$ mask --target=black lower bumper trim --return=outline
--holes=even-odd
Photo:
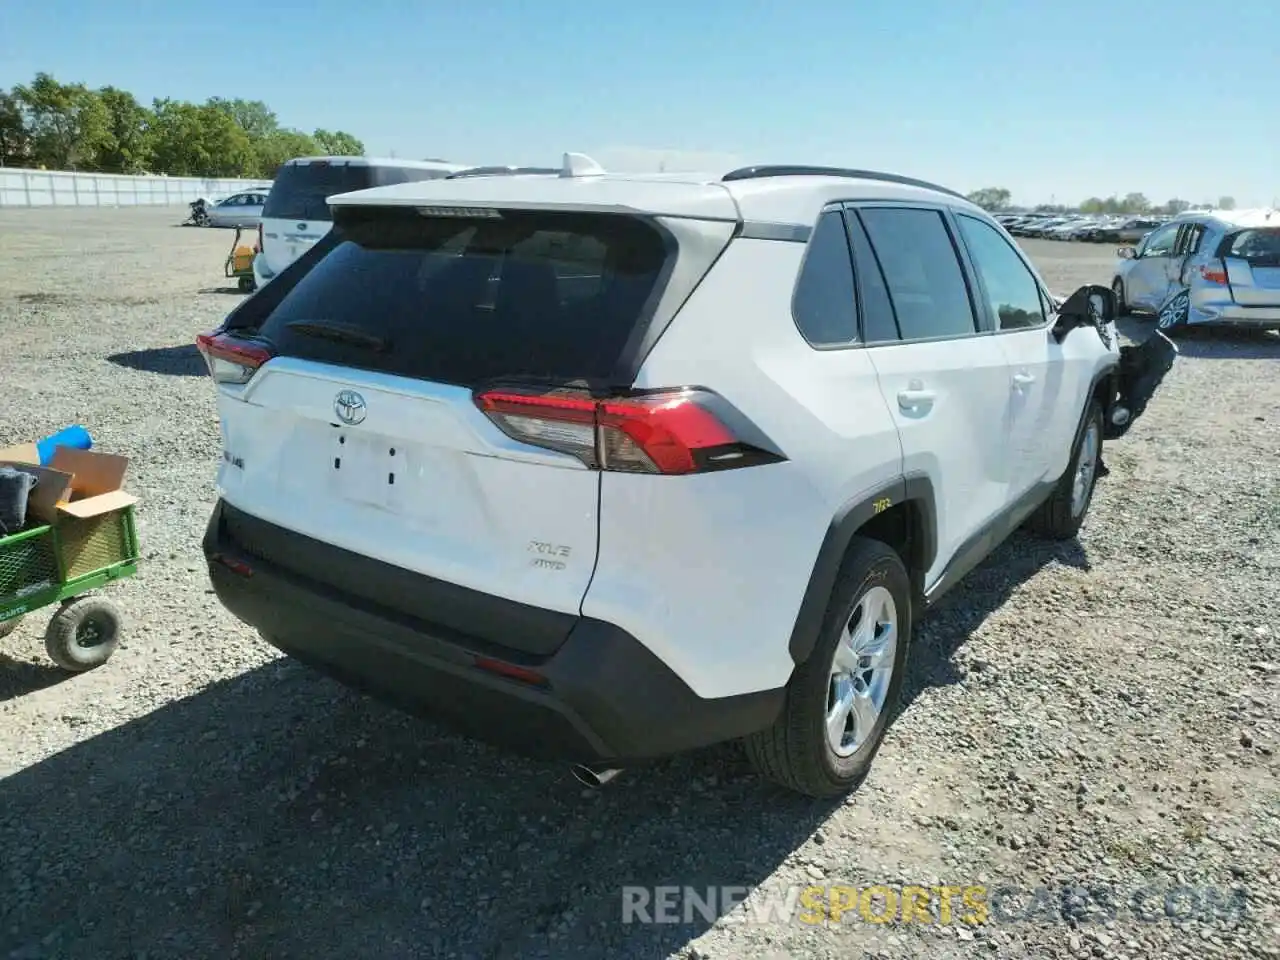
[[[717,699],[702,699],[644,645],[616,625],[578,616],[564,642],[554,653],[536,662],[513,648],[506,657],[490,644],[470,644],[452,627],[437,629],[416,610],[410,617],[356,603],[329,584],[315,582],[252,554],[228,535],[221,500],[210,520],[204,543],[212,584],[223,606],[280,650],[349,684],[408,710],[440,717],[471,736],[534,756],[573,762],[626,764],[661,757],[736,738],[769,726],[782,710],[783,689]],[[546,680],[540,685],[498,675],[476,665],[477,657],[494,657],[535,670]],[[337,549],[310,539],[307,544],[318,564],[337,556]]]

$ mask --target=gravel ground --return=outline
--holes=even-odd
[[[111,590],[130,616],[128,641],[104,669],[66,680],[44,659],[38,614],[0,646],[0,957],[668,957],[1280,957],[1280,793],[1275,752],[1280,714],[1280,339],[1262,336],[1194,336],[1142,422],[1106,451],[1109,468],[1078,546],[1049,546],[1015,537],[921,625],[903,707],[866,786],[843,805],[802,801],[761,784],[734,749],[716,749],[625,774],[603,791],[584,791],[563,768],[511,758],[385,708],[279,658],[220,608],[209,590],[199,551],[219,451],[213,394],[190,342],[240,300],[220,274],[230,232],[176,228],[182,210],[0,210],[0,446],[82,421],[103,449],[129,454],[146,561],[138,577]],[[802,886],[985,886],[991,917],[975,927],[952,921],[871,923],[855,910],[827,927],[738,912],[675,909],[675,923],[622,924],[623,886],[758,887],[748,907]],[[1027,245],[1058,292],[1110,279],[1111,249],[1030,240]],[[1098,912],[1106,893],[1121,907],[1111,920]]]

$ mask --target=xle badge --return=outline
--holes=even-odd
[[[527,550],[536,556],[531,562],[531,566],[542,569],[559,570],[564,570],[571,551],[570,547],[566,546],[537,541],[530,541]]]

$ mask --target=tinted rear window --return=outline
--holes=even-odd
[[[287,164],[281,168],[274,182],[264,209],[264,217],[271,219],[310,220],[328,220],[332,218],[327,204],[327,197],[340,193],[372,187],[372,168],[366,166],[306,164]]]
[[[1223,244],[1223,257],[1243,259],[1255,266],[1263,266],[1280,267],[1280,228],[1262,228],[1245,230],[1227,237]]]
[[[644,221],[621,215],[508,212],[498,219],[428,218],[408,210],[350,214],[339,219],[337,245],[280,302],[259,331],[282,355],[467,386],[498,378],[608,381],[665,275],[669,252],[665,235]]]
[[[287,164],[281,168],[273,184],[263,214],[266,219],[285,219],[305,221],[330,221],[332,217],[326,199],[336,194],[411,181],[440,178],[446,175],[444,171],[393,166],[310,163],[306,164]]]

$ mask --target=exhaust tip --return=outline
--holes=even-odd
[[[595,788],[601,787],[616,777],[621,770],[611,768],[602,768],[581,764],[576,764],[571,767],[571,771],[576,780],[588,787]]]

